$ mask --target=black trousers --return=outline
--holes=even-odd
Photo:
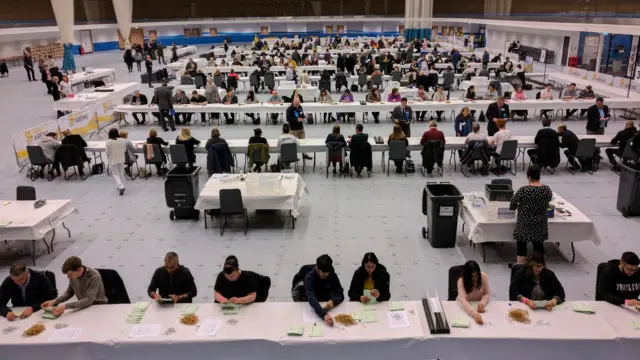
[[[527,248],[528,242],[524,241],[517,241],[517,256],[527,256]],[[544,243],[540,241],[534,241],[532,242],[533,248],[533,250],[539,252],[543,257],[545,254]]]
[[[33,68],[24,67],[27,73],[29,82],[30,81],[36,81],[35,73],[34,72]]]
[[[168,122],[169,126],[172,130],[175,130],[175,127],[174,118],[169,114],[170,110],[168,109],[160,109],[160,115],[159,119],[161,127],[165,130],[167,129],[167,123],[165,119],[166,118],[168,118]]]
[[[182,115],[183,123],[188,123],[191,121],[192,113],[176,113],[176,117],[175,121],[179,123],[180,115]]]
[[[399,122],[399,124],[402,130],[406,136],[406,137],[410,137],[411,136],[411,132],[410,125],[408,122]]]
[[[424,122],[427,111],[416,111],[416,119],[420,119],[419,120]]]
[[[141,70],[141,61],[136,61],[138,71],[140,72]]]
[[[619,149],[615,148],[607,148],[606,150],[605,148],[606,157],[607,155],[609,161],[612,165],[612,166],[616,167],[618,166],[616,160],[615,161],[615,156],[622,156],[622,152]]]
[[[531,156],[537,155],[537,149],[528,149],[527,152],[528,156],[530,157],[532,165],[533,164],[537,164],[536,160]]]
[[[144,124],[146,121],[146,114],[144,113],[132,113],[133,117],[137,124],[139,124],[141,123],[138,117],[138,114],[142,115],[142,123]]]
[[[574,114],[577,110],[578,109],[573,109],[571,110],[567,109],[565,115],[566,118],[568,118]]]
[[[162,54],[158,54],[158,60],[159,64],[166,64],[166,62],[164,58],[164,55]]]
[[[133,63],[126,63],[129,73],[131,73],[133,70]]]
[[[152,82],[152,71],[150,70],[147,71],[148,79],[148,84],[149,88],[152,88],[153,87]]]
[[[235,114],[233,113],[224,113],[225,120],[227,124],[233,124],[235,121]]]

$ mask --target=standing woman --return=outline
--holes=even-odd
[[[350,301],[354,301],[361,302],[365,304],[369,303],[372,299],[368,296],[364,295],[364,291],[368,289],[369,295],[379,302],[390,300],[390,276],[385,267],[379,263],[378,259],[372,251],[365,254],[360,267],[354,273],[348,293]]]
[[[527,253],[527,247],[529,242],[533,243],[533,249],[543,257],[545,252],[543,242],[548,239],[548,223],[547,210],[549,202],[552,200],[553,194],[550,188],[540,182],[541,168],[537,165],[531,165],[527,170],[528,185],[519,188],[513,196],[510,203],[510,210],[517,210],[517,218],[516,225],[513,236],[517,243],[517,264],[524,264]]]
[[[108,139],[105,146],[105,151],[108,159],[109,169],[116,183],[120,195],[123,195],[125,191],[124,182],[125,153],[127,150],[126,142],[119,138],[119,131],[115,128],[111,128],[108,133]]]
[[[481,272],[477,262],[470,260],[464,264],[462,273],[457,283],[458,294],[457,301],[459,301],[467,313],[479,324],[484,324],[480,313],[484,313],[491,296],[487,273]],[[469,301],[479,302],[476,309],[472,307]]]
[[[126,49],[123,56],[124,61],[126,64],[129,72],[130,74],[133,70],[133,66],[134,58],[130,49]]]
[[[61,70],[67,71],[68,72],[75,73],[76,67],[75,59],[73,53],[73,44],[71,43],[65,43],[63,46],[64,50],[63,57],[63,62]]]

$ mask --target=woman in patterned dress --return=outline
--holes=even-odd
[[[517,217],[516,226],[513,235],[517,243],[517,264],[524,264],[526,259],[528,242],[532,242],[534,251],[538,252],[544,256],[544,247],[543,242],[548,239],[548,222],[547,211],[548,205],[552,198],[553,194],[550,188],[540,182],[540,176],[541,170],[538,165],[532,165],[527,170],[528,185],[519,188],[513,196],[510,205],[510,209],[517,210]]]

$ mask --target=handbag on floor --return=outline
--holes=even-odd
[[[99,163],[92,165],[92,169],[91,171],[93,175],[95,175],[102,174],[104,170],[104,164],[102,163]]]

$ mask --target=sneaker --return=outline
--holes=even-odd
[[[307,154],[303,154],[303,158],[308,160],[312,160],[313,158]]]
[[[125,190],[125,188],[121,188],[120,190],[119,188],[119,195],[122,196],[124,194]]]

